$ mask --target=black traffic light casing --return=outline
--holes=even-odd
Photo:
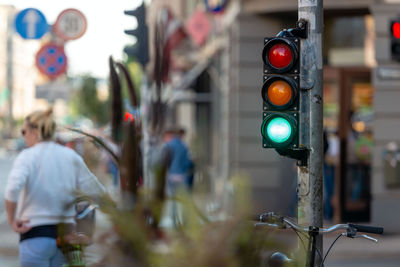
[[[391,20],[390,24],[391,44],[390,50],[391,52],[391,59],[395,61],[400,61],[400,17],[399,19],[395,19]]]
[[[281,150],[290,150],[299,148],[299,134],[300,82],[300,78],[299,74],[300,70],[300,38],[292,36],[279,37],[269,37],[264,39],[264,45],[262,53],[262,58],[264,63],[263,70],[263,84],[261,92],[263,103],[263,120],[261,130],[264,148],[275,148]],[[269,134],[268,125],[274,125],[276,121],[284,122],[283,130],[290,128],[290,134],[287,134],[287,140],[274,141],[273,134]],[[272,127],[271,133],[275,132]],[[282,57],[278,55],[287,55]],[[280,128],[278,127],[278,133]],[[273,119],[280,118],[277,120]]]
[[[143,67],[147,64],[149,60],[149,55],[148,51],[149,47],[148,34],[148,28],[146,22],[146,11],[144,1],[139,7],[133,10],[128,10],[123,12],[127,15],[136,17],[137,21],[137,28],[132,30],[125,30],[126,34],[134,36],[137,40],[135,45],[126,47],[124,48],[124,52],[129,56],[135,58]]]

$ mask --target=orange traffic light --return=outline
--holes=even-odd
[[[290,110],[297,109],[297,104],[296,100],[298,95],[298,84],[291,79],[281,75],[270,77],[265,77],[265,81],[263,85],[262,92],[262,97],[267,107],[263,110],[283,110],[288,109]]]
[[[290,102],[292,102],[293,95],[293,90],[292,88],[286,81],[282,80],[278,80],[273,82],[269,85],[269,86],[267,90],[267,94],[269,102],[274,105],[277,106],[284,106],[290,104]]]

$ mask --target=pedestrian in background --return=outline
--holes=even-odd
[[[192,162],[188,149],[186,145],[182,140],[180,135],[181,129],[177,127],[172,127],[167,129],[164,133],[163,139],[164,143],[164,149],[169,156],[170,161],[169,162],[167,177],[167,184],[172,188],[174,188],[173,191],[177,188],[187,184],[187,179]]]
[[[20,234],[19,255],[22,267],[61,267],[65,261],[62,251],[57,248],[56,241],[59,224],[74,224],[75,208],[74,204],[77,191],[81,191],[87,195],[95,197],[105,193],[104,187],[89,170],[83,160],[74,150],[60,145],[52,141],[57,126],[52,117],[52,109],[45,111],[36,111],[26,117],[23,126],[22,133],[28,148],[22,151],[17,157],[8,178],[5,194],[8,222],[14,231]]]
[[[189,160],[187,168],[187,172],[186,183],[189,190],[191,191],[193,190],[194,178],[194,174],[195,166],[193,160],[185,142],[184,141],[185,136],[186,132],[184,128],[180,128],[178,131],[178,136],[179,138],[185,146],[188,152],[188,160]]]
[[[168,164],[166,188],[166,192],[169,197],[175,197],[178,190],[183,190],[187,189],[187,180],[191,163],[192,162],[190,156],[188,149],[181,139],[179,137],[179,127],[170,127],[164,132],[163,139],[164,142],[163,155],[168,158]],[[174,225],[177,226],[180,216],[181,218],[180,209],[175,201],[172,201],[171,212],[170,210]]]

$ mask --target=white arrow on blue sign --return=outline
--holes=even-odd
[[[45,17],[42,12],[37,9],[33,8],[28,8],[19,12],[16,16],[15,21],[15,25],[16,31],[20,34],[22,38],[27,39],[40,39],[49,29],[49,25],[48,25]]]

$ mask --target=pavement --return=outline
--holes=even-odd
[[[374,243],[364,239],[353,239],[341,237],[331,251],[324,266],[327,267],[362,267],[400,267],[400,235],[392,235],[386,236],[385,235],[378,237],[380,242]],[[18,237],[4,222],[0,226],[0,234],[1,238],[0,245],[0,267],[15,267],[19,266],[18,257]],[[97,248],[95,245],[88,248],[90,258],[89,262],[95,262],[100,258],[99,253],[96,253]],[[324,240],[324,246],[325,252],[336,236],[327,236]],[[101,214],[98,218],[99,227],[103,229],[108,226]]]
[[[18,235],[14,233],[8,225],[7,222],[4,199],[4,193],[7,177],[10,170],[11,170],[12,164],[16,156],[16,153],[8,153],[4,150],[0,149],[0,267],[15,267],[19,266],[18,257]]]
[[[325,262],[325,267],[345,267],[349,266],[354,267],[400,267],[400,234],[395,234],[373,235],[367,234],[370,236],[379,240],[377,243],[371,241],[364,238],[354,238],[340,237],[331,250]],[[297,236],[292,230],[275,230],[271,235],[271,239],[284,244],[288,247],[297,248],[298,244],[297,240]],[[324,235],[323,243],[324,255],[339,233],[334,234]],[[270,254],[276,251],[270,250]]]
[[[361,238],[354,239],[345,237],[341,237],[335,244],[327,258],[325,266],[328,267],[334,267],[339,266],[344,267],[349,266],[356,267],[360,266],[367,267],[400,267],[400,235],[395,235],[392,234],[388,235],[369,235],[379,240],[377,243]],[[324,238],[324,251],[326,251],[337,236],[338,235],[331,235]]]
[[[375,267],[400,267],[400,235],[384,235],[380,236],[374,235],[373,237],[379,239],[378,244],[362,238],[358,239],[354,239],[342,237],[337,241],[326,260],[325,267]],[[0,223],[0,267],[15,267],[19,266],[18,259],[18,236],[12,232],[6,222]],[[101,248],[96,245],[91,245],[87,249],[88,262],[97,262],[101,257]],[[105,215],[98,213],[96,220],[96,227],[97,235],[110,227],[110,224]],[[324,238],[324,252],[328,249],[330,245],[336,237],[336,235],[329,235]],[[286,234],[291,243],[296,242],[296,236],[290,234]]]

